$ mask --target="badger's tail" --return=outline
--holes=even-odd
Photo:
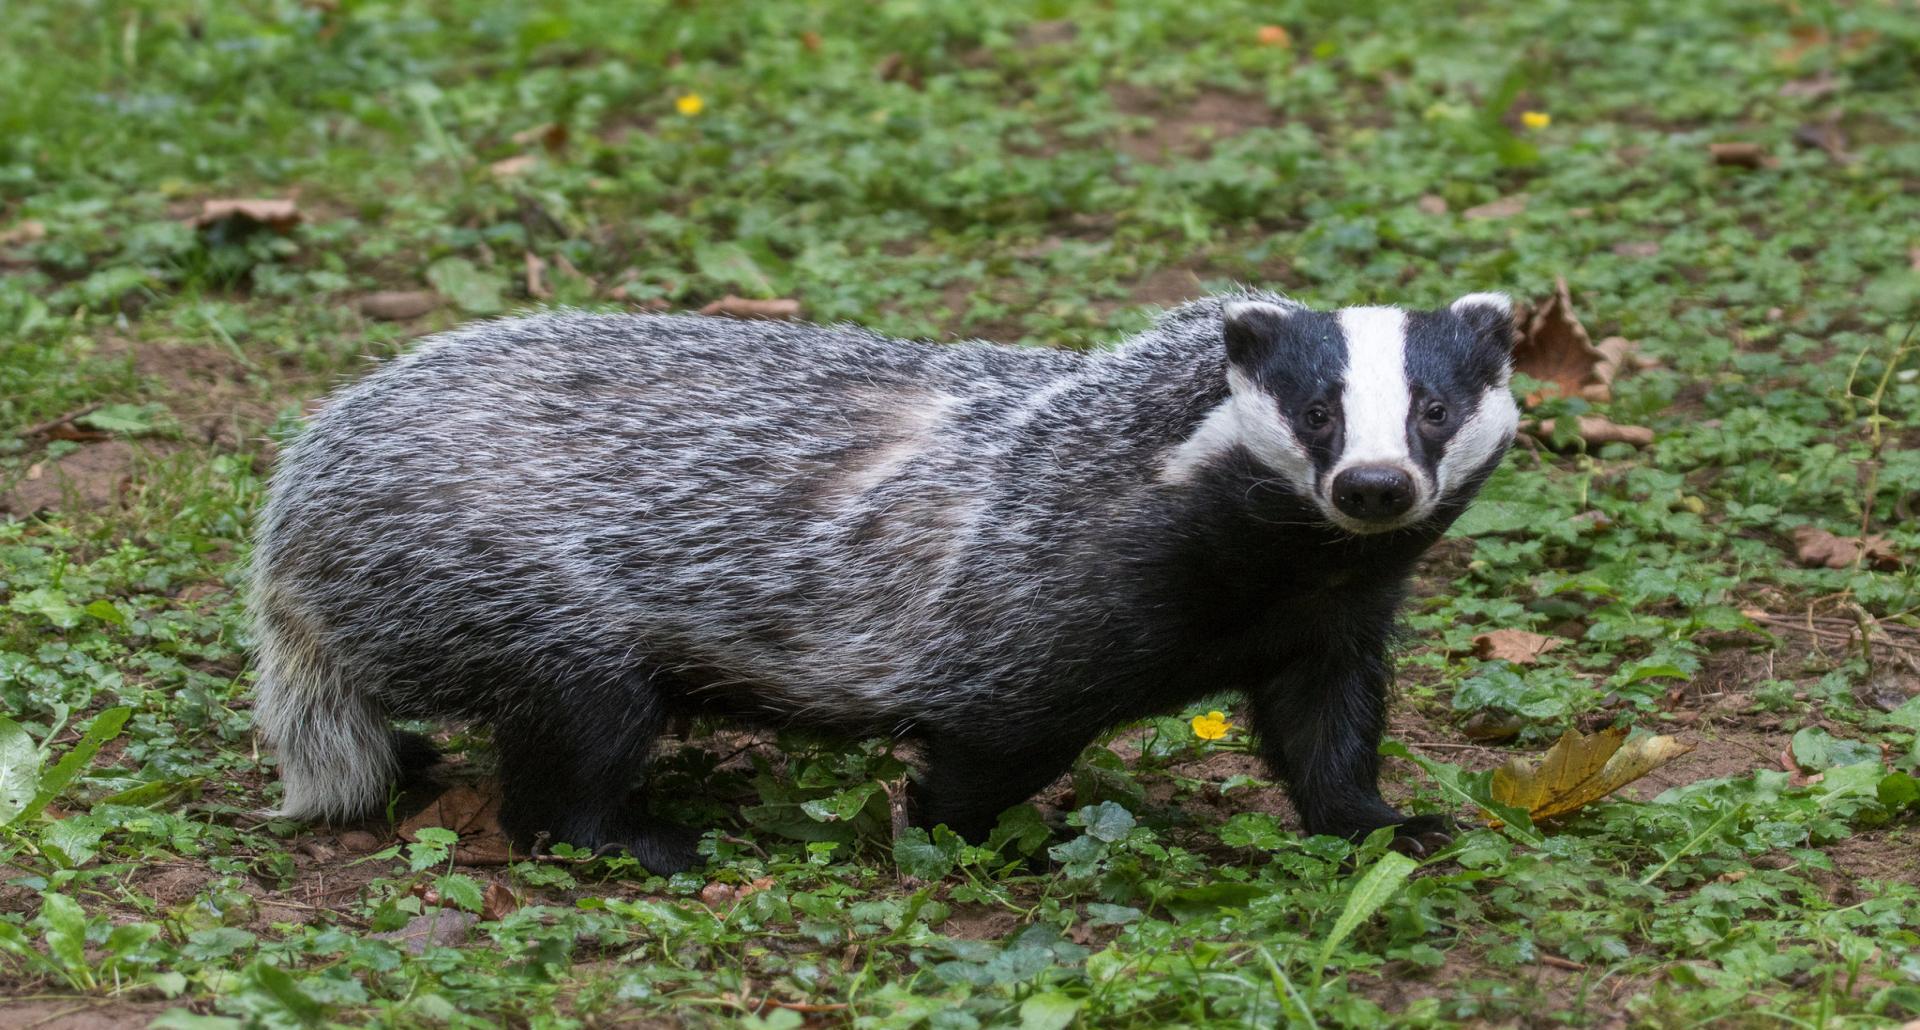
[[[403,768],[391,719],[376,699],[366,694],[326,650],[317,626],[296,604],[262,575],[256,578],[252,608],[257,651],[255,726],[277,756],[284,797],[278,815],[315,822],[355,819],[380,809]]]

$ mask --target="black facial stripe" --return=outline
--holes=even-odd
[[[1312,461],[1316,482],[1324,478],[1342,451],[1345,436],[1340,402],[1347,359],[1347,344],[1335,314],[1293,309],[1280,316],[1245,319],[1244,327],[1260,335],[1259,346],[1249,346],[1243,330],[1234,353],[1244,372],[1277,404],[1282,421],[1289,425]],[[1325,434],[1313,434],[1302,419],[1305,412],[1316,403],[1325,407],[1334,421]]]
[[[1498,383],[1507,359],[1505,347],[1474,331],[1461,317],[1446,309],[1434,311],[1408,312],[1406,324],[1405,369],[1412,399],[1407,421],[1409,453],[1421,464],[1431,482],[1453,436],[1477,411],[1486,389]],[[1445,405],[1449,412],[1445,427],[1437,431],[1423,425],[1426,407],[1436,402]]]

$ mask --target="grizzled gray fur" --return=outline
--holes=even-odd
[[[556,313],[481,323],[435,337],[333,397],[281,459],[257,537],[252,598],[259,652],[257,723],[278,756],[288,816],[342,820],[380,809],[412,748],[392,718],[464,718],[492,728],[505,796],[501,820],[516,838],[626,847],[656,872],[689,865],[695,833],[657,821],[631,796],[665,720],[678,713],[714,713],[752,723],[921,739],[928,762],[914,789],[914,818],[974,836],[1063,771],[1101,731],[1226,689],[1244,693],[1267,763],[1290,785],[1307,830],[1355,835],[1390,824],[1431,846],[1444,822],[1402,817],[1375,788],[1393,615],[1413,561],[1457,516],[1502,455],[1512,432],[1505,298],[1479,293],[1432,312],[1367,307],[1322,314],[1274,294],[1247,292],[1186,304],[1118,348],[1097,353],[891,340],[858,329],[692,317]]]

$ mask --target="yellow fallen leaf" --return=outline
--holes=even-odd
[[[1648,735],[1628,742],[1628,729],[1613,727],[1588,736],[1571,729],[1549,749],[1537,767],[1516,758],[1494,772],[1491,784],[1491,798],[1501,804],[1524,809],[1537,821],[1570,813],[1615,791],[1691,750],[1694,746],[1664,735]]]

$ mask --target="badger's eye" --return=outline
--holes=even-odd
[[[1303,415],[1303,419],[1308,427],[1315,430],[1324,429],[1331,421],[1331,416],[1327,409],[1321,406],[1314,406],[1306,410]]]
[[[1423,413],[1423,418],[1427,423],[1435,425],[1444,425],[1449,418],[1449,411],[1443,404],[1434,403],[1427,406]]]

